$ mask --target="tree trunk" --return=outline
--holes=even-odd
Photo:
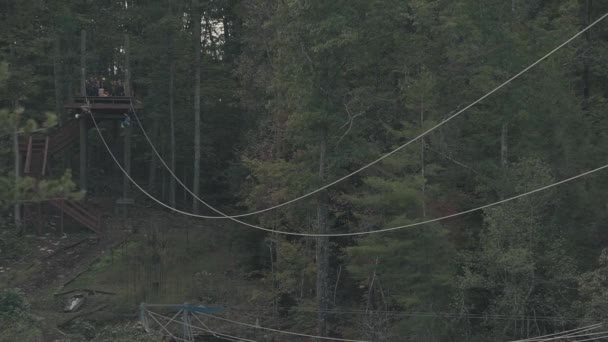
[[[157,165],[157,161],[156,156],[152,156],[149,166],[148,189],[150,193],[154,194],[156,191]],[[159,134],[159,119],[157,114],[152,114],[153,118],[153,122],[151,131],[151,135],[153,142],[154,140],[158,141]]]
[[[81,30],[80,55],[80,92],[81,96],[86,96],[86,30]]]
[[[194,70],[195,75],[194,90],[194,159],[193,182],[193,192],[198,198],[200,191],[200,174],[201,152],[201,134],[200,130],[201,122],[200,95],[200,85],[201,81],[200,77],[201,69],[201,17],[198,5],[198,0],[193,0],[193,21],[194,29],[193,36],[195,53]],[[195,214],[199,212],[198,200],[193,197],[192,207]]]
[[[131,82],[130,67],[130,39],[128,34],[125,34],[124,39],[125,62],[124,69],[124,90],[125,96],[132,96]]]
[[[170,166],[172,171],[176,173],[176,149],[175,126],[174,99],[174,84],[175,64],[172,59],[170,67],[169,98],[170,133]],[[176,203],[176,182],[175,177],[171,176],[169,179],[169,201],[171,206],[175,207]]]
[[[584,33],[585,41],[583,45],[583,73],[582,77],[583,89],[583,109],[588,111],[589,107],[590,87],[590,67],[589,63],[590,59],[588,55],[590,52],[591,47],[591,43],[590,30]],[[583,22],[585,26],[590,24],[591,18],[592,0],[585,0],[585,7],[583,13]]]
[[[87,186],[87,132],[86,123],[87,117],[81,118],[79,123],[80,129],[79,164],[79,179],[80,191],[86,194]],[[80,92],[81,96],[86,96],[86,31],[81,29],[80,56]]]
[[[420,153],[421,173],[422,181],[423,181],[421,190],[422,194],[422,217],[426,219],[426,190],[425,167],[425,140],[423,136],[420,140]],[[420,123],[421,131],[424,127],[424,97],[425,96],[421,95],[420,100]]]
[[[507,165],[508,159],[508,145],[507,141],[508,131],[508,124],[505,122],[503,122],[501,128],[501,157],[500,161],[501,163],[501,167],[505,167]]]
[[[14,219],[15,227],[18,231],[22,231],[21,210],[21,205],[19,202],[19,196],[18,191],[16,191],[18,185],[20,181],[20,162],[21,164],[19,149],[19,136],[17,132],[19,131],[19,115],[17,115],[15,122],[15,132],[13,138],[13,144],[14,158],[15,166],[14,164],[15,182],[15,190],[14,197],[15,201],[14,208]]]
[[[124,39],[125,63],[124,70],[125,74],[124,86],[125,96],[132,96],[130,70],[130,39],[128,34],[124,34]],[[131,141],[132,127],[128,126],[124,128],[124,150],[123,154],[124,162],[124,167],[126,174],[131,175]],[[129,198],[130,190],[130,181],[125,174],[123,177],[123,199]],[[125,214],[127,214],[127,210],[125,209]]]
[[[14,197],[15,202],[14,205],[14,218],[15,228],[21,233],[23,228],[21,217],[21,206],[18,201],[19,199],[19,194],[16,190],[20,180],[20,167],[21,159],[19,151],[19,138],[18,134],[20,122],[21,115],[18,111],[18,100],[15,99],[13,105],[15,112],[14,130],[13,139],[14,165],[14,173],[15,181],[14,188],[15,186]],[[10,43],[9,51],[11,60],[15,60],[16,56],[15,55],[14,45]]]
[[[63,94],[62,71],[61,54],[60,41],[60,37],[56,32],[54,37],[53,52],[53,62],[54,76],[55,106],[55,110],[57,117],[59,123],[61,124],[64,120],[63,109]]]
[[[172,28],[169,34],[169,58],[170,62],[169,79],[169,100],[170,136],[170,166],[172,171],[176,173],[176,151],[175,128],[174,103],[174,87],[175,67],[175,63],[173,53],[173,33]],[[169,177],[169,202],[171,206],[176,207],[176,184],[175,177]],[[170,15],[172,15],[172,1],[169,1],[169,7]]]
[[[317,332],[319,336],[327,336],[327,311],[330,299],[329,288],[329,237],[317,237],[317,278],[316,282],[317,292],[318,313]],[[327,190],[319,191],[317,208],[318,222],[318,232],[321,234],[328,234],[328,195]],[[320,141],[319,174],[320,179],[326,180],[326,166],[327,133],[324,129],[321,136]]]

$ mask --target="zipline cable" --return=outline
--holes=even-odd
[[[586,332],[600,328],[602,325],[601,323],[598,323],[583,327],[581,327],[556,333],[545,335],[524,339],[516,340],[510,342],[540,342],[549,340],[554,337],[561,338],[567,337],[585,332]]]
[[[299,233],[272,229],[244,222],[234,218],[228,217],[231,220],[252,228],[277,234],[308,237],[336,237],[359,236],[399,230],[440,221],[465,215],[474,212],[492,207],[539,192],[549,189],[608,168],[608,164],[605,165],[539,188],[495,202],[453,214],[409,224],[393,227],[367,231],[343,233],[317,234],[318,233]],[[191,213],[178,209],[166,204],[149,193],[138,184],[124,169],[111,150],[99,128],[99,127],[93,115],[89,110],[89,113],[102,142],[106,148],[111,157],[119,168],[124,174],[141,192],[160,205],[177,213],[192,217],[201,218],[205,218],[205,216]],[[214,209],[218,212],[220,210]]]
[[[608,333],[605,335],[601,336],[597,336],[586,339],[580,340],[574,340],[570,342],[582,342],[595,341],[599,341],[601,340],[606,341],[607,338],[608,340]],[[585,336],[580,336],[583,337]]]
[[[243,342],[257,342],[257,341],[240,337],[234,336],[227,334],[211,330],[207,327],[205,328],[190,324],[184,322],[179,320],[174,320],[167,316],[147,310],[149,314],[161,318],[168,320],[169,323],[173,322],[174,323],[203,331],[208,332],[221,339],[232,341]],[[167,332],[172,336],[175,337],[171,332]],[[155,319],[156,322],[160,323],[159,321]],[[193,316],[198,319],[194,314]],[[162,328],[166,331],[166,328]]]
[[[288,335],[313,338],[320,339],[337,341],[350,342],[372,342],[370,341],[360,340],[346,339],[340,338],[319,336],[287,331],[260,326],[237,321],[204,313],[196,313],[208,317],[215,319],[251,328],[279,333]]]
[[[555,322],[579,322],[589,320],[584,318],[566,318],[558,316],[523,316],[487,314],[489,315],[475,314],[444,312],[405,311],[387,310],[368,310],[370,311],[360,310],[328,309],[327,310],[311,308],[296,308],[278,307],[281,309],[288,309],[289,311],[314,313],[323,312],[334,315],[367,315],[374,314],[379,315],[408,317],[449,318],[475,319],[486,320],[526,320],[533,319],[538,321]],[[224,310],[242,312],[262,312],[261,316],[267,309],[274,309],[274,307],[258,307],[254,306],[248,307],[242,307],[224,307]]]
[[[249,306],[245,305],[231,306],[215,306],[227,311],[250,312],[254,311],[259,312],[264,312],[271,309],[284,309],[297,312],[325,312],[331,314],[360,314],[364,315],[375,314],[381,314],[399,316],[426,317],[464,318],[495,319],[513,320],[522,319],[531,319],[545,321],[579,322],[589,320],[586,318],[566,318],[562,316],[524,316],[493,314],[475,314],[435,311],[409,311],[387,310],[364,310],[350,309],[337,307],[333,309],[320,309],[312,307],[296,307],[280,306],[276,307],[272,306],[254,305]],[[170,308],[183,306],[183,304],[145,304],[149,307],[159,307]],[[602,324],[598,323],[594,325],[600,326]]]
[[[590,333],[588,331],[597,329],[601,327],[601,322],[587,326],[573,329],[551,334],[525,339],[514,340],[508,342],[541,342],[575,338],[596,336],[592,338],[583,340],[578,340],[575,342],[589,341],[595,339],[608,337],[608,332]],[[213,315],[202,313],[197,313],[199,314],[230,323],[256,329],[266,330],[282,334],[331,340],[357,342],[370,342],[368,341],[343,339],[304,334],[281,330],[277,329],[273,329],[224,318]],[[208,330],[197,326],[179,321],[175,321],[175,323],[206,331]],[[161,314],[149,311],[149,312],[155,316],[171,320],[170,318]],[[222,335],[247,341],[252,341],[246,339],[221,333]],[[195,312],[192,316],[197,317]]]
[[[139,119],[132,105],[133,112],[138,123],[150,145],[164,166],[182,187],[197,200],[222,216],[213,216],[199,215],[198,217],[210,219],[226,219],[250,216],[276,209],[306,198],[345,180],[376,164],[399,151],[455,118],[524,74],[581,35],[607,17],[607,12],[598,19],[584,28],[548,53],[496,87],[487,93],[434,126],[428,129],[411,140],[371,162],[350,173],[327,184],[317,189],[300,196],[279,204],[266,208],[247,213],[235,215],[227,215],[214,208],[198,197],[186,186],[180,180],[166,163],[160,155],[141,124]],[[244,222],[236,221],[242,224]]]
[[[538,342],[557,341],[567,339],[582,338],[586,337],[595,336],[596,340],[598,338],[602,338],[606,336],[608,336],[608,331],[600,331],[602,332],[586,333],[573,333],[565,335],[558,336],[539,340],[529,340],[533,342],[535,341]],[[603,336],[598,336],[598,335],[602,335]],[[579,340],[574,340],[577,341],[581,341]]]

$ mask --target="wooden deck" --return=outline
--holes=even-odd
[[[74,111],[78,112],[82,111],[82,107],[86,104],[88,99],[90,109],[92,114],[100,118],[106,118],[121,117],[123,113],[127,113],[131,112],[131,100],[136,111],[143,109],[142,104],[130,97],[122,96],[96,97],[84,97],[80,96],[74,98],[74,101],[65,105],[64,108],[69,111]]]

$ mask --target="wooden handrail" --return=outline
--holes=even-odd
[[[48,153],[49,145],[49,136],[47,135],[45,139],[45,146],[44,150],[42,168],[41,173],[44,177],[47,164]]]

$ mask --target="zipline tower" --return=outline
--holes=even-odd
[[[87,95],[86,40],[86,31],[82,30],[81,35],[81,55],[79,96],[76,96],[64,105],[67,115],[58,127],[54,127],[43,133],[35,133],[19,136],[19,146],[22,163],[21,168],[23,175],[39,179],[43,179],[48,176],[49,162],[52,156],[63,151],[78,140],[79,144],[78,164],[79,178],[79,187],[86,200],[78,201],[63,199],[55,199],[46,202],[61,210],[61,228],[63,232],[63,218],[65,213],[79,223],[100,235],[102,231],[101,212],[87,202],[88,177],[88,131],[94,127],[93,118],[97,122],[112,121],[117,128],[119,122],[130,116],[133,110],[141,110],[143,106],[132,96],[132,92],[129,61],[129,39],[126,34],[123,50],[125,55],[124,64],[121,68],[123,75],[122,83],[124,88],[124,96],[93,96]],[[130,176],[131,168],[131,125],[123,125],[123,167]],[[38,229],[43,225],[42,214],[42,203],[24,205],[24,218],[34,222]],[[122,197],[116,201],[117,207],[126,217],[128,205],[132,204],[133,200],[130,196],[130,185],[128,177],[123,174]]]
[[[115,127],[117,123],[131,116],[133,110],[139,111],[144,107],[133,96],[131,81],[130,58],[130,40],[128,34],[124,35],[124,44],[121,50],[125,53],[122,67],[124,92],[123,96],[100,96],[96,93],[92,96],[87,96],[86,38],[86,31],[82,30],[81,38],[80,96],[74,97],[73,102],[64,105],[69,117],[75,117],[79,122],[79,133],[80,139],[79,152],[79,182],[80,190],[86,194],[87,190],[87,175],[88,145],[87,138],[89,129],[93,127],[93,118],[98,123],[102,121],[114,121]],[[123,167],[127,174],[131,175],[131,124],[121,127],[124,131],[123,138]],[[134,202],[130,195],[130,182],[127,175],[123,175],[122,197],[115,202],[125,217],[128,212],[127,207]]]

